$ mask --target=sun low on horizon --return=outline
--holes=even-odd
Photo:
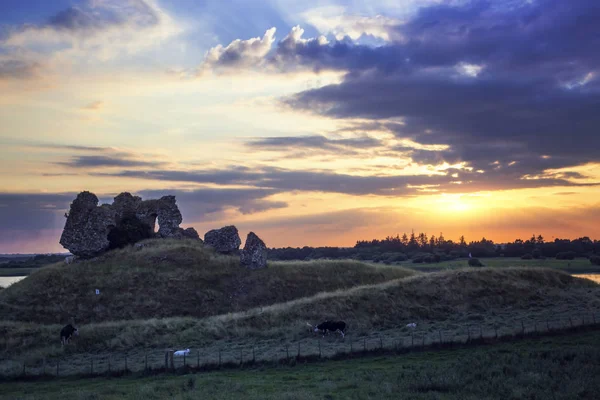
[[[4,0],[0,5],[0,253],[65,252],[59,241],[69,206],[80,191],[92,191],[104,203],[125,191],[149,199],[174,194],[183,216],[182,227],[193,227],[200,232],[235,224],[243,235],[254,230],[270,247],[352,246],[357,242],[416,231],[475,241],[485,237],[499,243],[540,234],[548,238],[600,237],[600,78],[598,8],[593,0],[575,0],[558,4],[549,0],[481,1],[402,0],[365,2],[269,0],[265,1],[119,0]]]

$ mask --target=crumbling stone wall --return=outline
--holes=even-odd
[[[181,238],[185,237],[198,238],[196,231],[191,228],[184,230],[179,227],[183,219],[176,203],[175,196],[165,196],[159,199],[143,200],[138,196],[134,196],[126,192],[120,194],[114,198],[113,204],[105,204],[98,206],[99,201],[96,195],[85,190],[79,194],[71,205],[60,241],[61,245],[77,256],[83,258],[88,258],[96,256],[109,249],[124,246],[150,237],[175,238]],[[159,230],[155,234],[155,227],[157,219],[159,224]]]

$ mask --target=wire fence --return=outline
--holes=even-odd
[[[149,374],[169,372],[182,373],[237,368],[270,364],[292,364],[351,358],[376,354],[388,353],[401,354],[416,351],[464,346],[473,346],[539,336],[557,335],[600,328],[600,315],[590,313],[559,319],[533,320],[522,320],[510,328],[497,324],[493,327],[475,324],[451,330],[419,331],[418,327],[407,334],[399,335],[395,337],[376,335],[354,338],[350,335],[333,339],[325,339],[319,334],[305,341],[299,341],[280,344],[267,349],[250,346],[213,350],[191,349],[190,353],[181,357],[173,356],[173,349],[159,350],[155,349],[126,353],[114,353],[102,355],[87,354],[83,357],[79,354],[46,359],[34,363],[12,360],[12,372],[0,374],[0,380],[22,380],[71,376],[91,377],[96,376],[120,376],[134,373]]]

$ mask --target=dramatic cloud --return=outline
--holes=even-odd
[[[302,150],[308,150],[319,153],[328,152],[338,155],[354,155],[362,150],[366,150],[383,146],[382,142],[376,139],[367,136],[351,138],[331,139],[322,136],[314,135],[316,136],[284,137],[271,137],[252,140],[245,144],[252,149],[264,150],[282,152],[288,152]]]
[[[396,28],[403,23],[399,20],[381,15],[370,17],[355,15],[347,15],[343,7],[320,7],[304,12],[302,15],[306,22],[312,25],[320,32],[327,35],[333,35],[336,39],[341,40],[347,36],[354,40],[360,39],[364,35],[370,36],[388,41],[395,39],[400,39]]]
[[[200,184],[235,185],[244,185],[272,189],[281,192],[297,191],[339,193],[353,195],[410,196],[422,194],[425,186],[428,192],[434,191],[453,193],[521,188],[533,188],[551,186],[589,186],[594,184],[573,182],[561,175],[551,175],[522,180],[518,174],[512,175],[492,172],[490,176],[471,170],[453,169],[429,175],[362,176],[336,173],[329,171],[291,170],[270,167],[259,169],[252,169],[245,167],[233,167],[228,169],[187,171],[160,170],[148,171],[131,170],[114,173],[94,174],[98,176],[124,177],[173,182],[190,182]]]
[[[266,31],[262,39],[257,37],[247,40],[242,40],[238,39],[232,42],[226,47],[219,45],[209,50],[206,55],[204,64],[199,72],[202,73],[203,69],[210,68],[218,70],[223,70],[238,68],[247,68],[261,65],[263,60],[270,50],[274,42],[274,37],[276,28],[272,28]]]
[[[81,4],[65,9],[50,17],[45,23],[16,25],[8,26],[0,39],[0,54],[7,54],[12,58],[10,66],[3,66],[0,58],[0,71],[8,69],[14,70],[16,65],[19,71],[39,69],[50,70],[63,68],[78,63],[88,63],[92,60],[103,61],[113,59],[122,54],[133,54],[158,45],[178,35],[183,31],[182,27],[153,0],[85,0]],[[22,72],[24,77],[30,77],[31,73]]]
[[[8,251],[12,244],[22,248],[22,242],[27,236],[34,239],[42,234],[44,240],[53,240],[49,248],[58,249],[56,245],[65,221],[64,216],[78,193],[60,193],[54,194],[32,193],[0,193],[0,218],[2,225],[0,232],[0,252]],[[283,208],[288,205],[283,202],[266,199],[278,192],[273,190],[240,188],[236,189],[207,188],[188,191],[178,190],[144,190],[134,193],[145,198],[159,198],[165,195],[175,195],[180,209],[184,217],[184,224],[197,221],[206,221],[219,220],[227,210],[233,210],[243,214],[254,214],[273,209]],[[100,199],[100,203],[111,202],[115,194],[105,195],[97,193]],[[36,245],[48,246],[47,242]]]
[[[33,230],[55,228],[62,222],[64,226],[64,214],[68,209],[70,203],[75,197],[74,193],[41,194],[7,193],[0,193],[0,218],[2,221],[2,231],[7,230]]]
[[[526,175],[541,175],[544,170],[600,161],[596,148],[600,147],[600,136],[596,132],[600,122],[600,116],[596,111],[600,101],[600,89],[593,72],[600,67],[600,59],[592,49],[600,45],[597,25],[592,22],[600,18],[600,8],[590,0],[578,0],[563,6],[540,0],[528,3],[515,3],[513,7],[494,7],[488,2],[474,1],[458,6],[441,5],[423,8],[414,19],[397,28],[406,41],[367,50],[360,46],[347,45],[336,60],[350,72],[342,83],[302,92],[285,100],[294,109],[316,110],[325,115],[342,119],[361,118],[377,122],[394,119],[402,121],[388,126],[400,138],[407,138],[423,144],[448,144],[449,149],[439,152],[412,152],[416,162],[466,162],[476,170],[501,169],[489,178],[517,179]],[[332,67],[331,58],[325,56],[341,43],[317,47],[309,56],[297,51],[296,56],[307,58],[324,67]]]
[[[7,79],[28,79],[37,76],[40,65],[37,63],[33,63],[22,60],[2,59],[0,56],[0,80]]]
[[[127,158],[108,156],[93,155],[87,156],[77,156],[66,162],[59,162],[58,164],[76,168],[112,167],[140,167],[159,166],[163,164],[162,162],[157,162],[138,160]]]

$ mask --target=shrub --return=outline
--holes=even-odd
[[[572,251],[569,251],[565,252],[560,252],[556,254],[556,259],[561,260],[571,260],[575,259],[576,255],[576,253]]]
[[[540,259],[542,256],[541,250],[539,249],[534,249],[531,254],[534,259]]]
[[[484,265],[476,258],[470,258],[468,261],[468,265],[470,266],[477,267],[481,267]]]
[[[522,254],[521,259],[527,260],[530,260],[534,258],[531,253],[527,253],[523,255]]]
[[[431,263],[436,262],[436,260],[433,254],[429,253],[418,253],[414,255],[413,255],[412,259],[413,263]]]
[[[600,256],[596,255],[592,255],[590,258],[590,262],[594,265],[599,265],[600,267]]]
[[[406,254],[402,253],[394,253],[394,255],[389,258],[391,262],[392,261],[398,262],[400,261],[404,261],[408,260],[408,258]]]
[[[449,257],[451,257],[451,259],[455,259],[460,257],[460,252],[455,250],[452,250],[451,252],[450,250]]]

